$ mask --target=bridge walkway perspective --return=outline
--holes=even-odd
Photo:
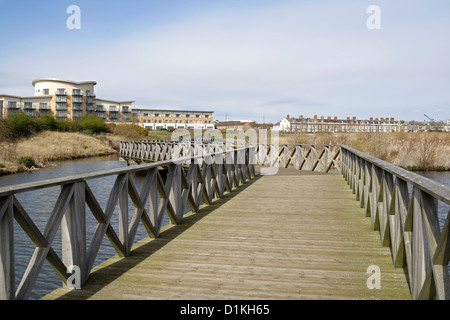
[[[404,269],[394,267],[390,248],[381,244],[379,232],[372,229],[370,219],[366,215],[342,175],[280,168],[277,175],[260,175],[207,206],[203,206],[198,213],[188,213],[179,225],[169,225],[163,228],[158,239],[146,238],[136,243],[127,259],[116,256],[95,267],[82,289],[60,288],[45,296],[44,300],[65,299],[123,300],[134,299],[227,300],[250,299],[286,300],[317,299],[412,299]]]

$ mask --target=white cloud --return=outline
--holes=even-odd
[[[327,8],[314,4],[303,4],[294,1],[277,3],[269,7],[203,13],[168,26],[150,27],[111,42],[93,38],[93,43],[60,45],[56,43],[12,57],[4,71],[10,74],[19,69],[31,77],[58,77],[76,80],[97,80],[97,96],[122,100],[134,99],[140,107],[193,107],[216,110],[218,114],[232,114],[239,118],[261,118],[264,114],[268,120],[277,121],[286,114],[329,115],[353,114],[357,116],[392,116],[376,114],[381,110],[391,110],[396,118],[409,115],[411,106],[421,108],[428,102],[445,109],[444,103],[450,98],[447,88],[450,83],[447,76],[450,69],[447,60],[450,45],[441,41],[450,30],[439,25],[423,26],[423,30],[408,30],[404,21],[386,21],[381,31],[369,31],[365,26],[366,7],[355,2],[328,4]],[[390,14],[386,4],[383,11],[383,16]]]

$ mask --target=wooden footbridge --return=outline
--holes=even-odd
[[[187,299],[191,300],[208,299],[450,299],[448,267],[450,256],[449,216],[441,226],[438,220],[438,203],[450,204],[450,190],[441,185],[345,146],[315,146],[311,145],[231,148],[208,145],[181,147],[176,145],[145,142],[125,143],[120,154],[129,161],[152,162],[113,170],[0,189],[0,298],[5,299],[27,299],[31,292],[43,263],[47,260],[65,285],[42,299]],[[61,190],[45,231],[41,232],[17,199],[15,194],[60,185]],[[19,284],[15,286],[15,270],[13,225],[17,222],[37,247]],[[104,176],[116,176],[108,201],[103,209],[89,187],[89,180]],[[95,267],[93,263],[105,234],[117,251],[117,255]],[[88,246],[86,239],[86,208],[96,217],[97,228]],[[61,227],[62,251],[61,258],[53,247],[56,230]],[[69,266],[78,266],[81,289],[73,288],[74,272],[68,272]],[[144,239],[135,239],[136,229],[141,222],[150,236]],[[110,221],[118,206],[119,224],[116,228]],[[137,172],[145,179],[138,189],[134,176]],[[161,223],[164,213],[169,216],[171,224],[163,227]],[[127,211],[129,198],[134,208],[131,214]]]

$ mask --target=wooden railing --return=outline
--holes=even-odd
[[[139,141],[120,141],[120,155],[123,159],[139,163],[171,160],[175,158],[186,157],[195,157],[210,153],[221,152],[226,149],[222,143],[198,142],[184,142],[178,143],[165,140],[157,141],[137,140]],[[232,150],[229,147],[228,150]]]
[[[69,282],[71,266],[77,266],[80,271],[80,285],[84,284],[89,276],[105,234],[119,255],[127,257],[130,253],[138,226],[141,221],[150,237],[158,237],[164,212],[168,214],[170,221],[178,225],[182,220],[188,205],[192,211],[198,212],[201,204],[210,205],[214,198],[220,198],[255,176],[255,148],[250,147],[174,160],[169,160],[58,179],[0,188],[0,299],[28,299],[45,260],[51,265],[64,284],[70,286]],[[32,217],[24,208],[16,196],[17,194],[60,185],[60,192],[44,231],[40,231]],[[15,286],[15,262],[14,220],[35,245],[33,255],[17,288]],[[112,175],[115,179],[105,207],[100,207],[99,202],[89,186],[89,180]],[[86,222],[87,206],[95,217],[97,227],[88,246],[86,237]],[[61,228],[62,244],[62,258],[57,254],[52,246],[59,226]],[[138,173],[145,178],[139,192],[131,173]],[[112,215],[118,205],[119,223],[118,230],[114,229],[111,223]],[[130,197],[134,206],[134,213],[129,221],[128,201]],[[163,176],[159,172],[161,167],[166,168],[167,174]]]
[[[395,267],[404,267],[413,299],[450,299],[450,284],[448,266],[450,258],[450,210],[445,219],[445,223],[441,226],[438,220],[438,201],[450,205],[450,189],[433,181],[346,146],[341,146],[342,173],[368,216],[371,220],[372,228],[380,231],[381,243],[385,246],[390,246]]]
[[[322,145],[318,144],[314,145],[305,144],[299,145],[283,145],[279,146],[273,145],[266,146],[266,145],[261,144],[257,146],[257,163],[262,165],[277,166],[286,168],[291,167],[299,170],[316,171],[329,173],[330,172],[336,173],[340,172],[340,154],[341,150],[340,146],[334,145]]]
[[[256,148],[256,160],[258,164],[266,166],[277,167],[292,167],[301,170],[328,172],[340,172],[340,146],[334,145],[310,145],[306,144],[300,145],[269,145],[259,144],[255,146]],[[175,143],[168,141],[122,141],[120,144],[120,156],[128,161],[141,162],[146,162],[170,160],[174,158],[195,156],[227,150],[231,150],[241,147],[219,141],[204,141]]]

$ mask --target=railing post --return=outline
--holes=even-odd
[[[0,198],[0,300],[15,300],[15,272],[14,249],[13,207],[13,196],[8,196]]]
[[[82,285],[86,282],[88,275],[86,260],[86,221],[85,198],[85,181],[74,183],[74,193],[70,201],[69,206],[61,221],[62,251],[62,260],[65,266],[69,269],[74,269],[72,267],[78,267],[80,272],[80,284]],[[64,283],[64,286],[73,287],[72,284]]]

